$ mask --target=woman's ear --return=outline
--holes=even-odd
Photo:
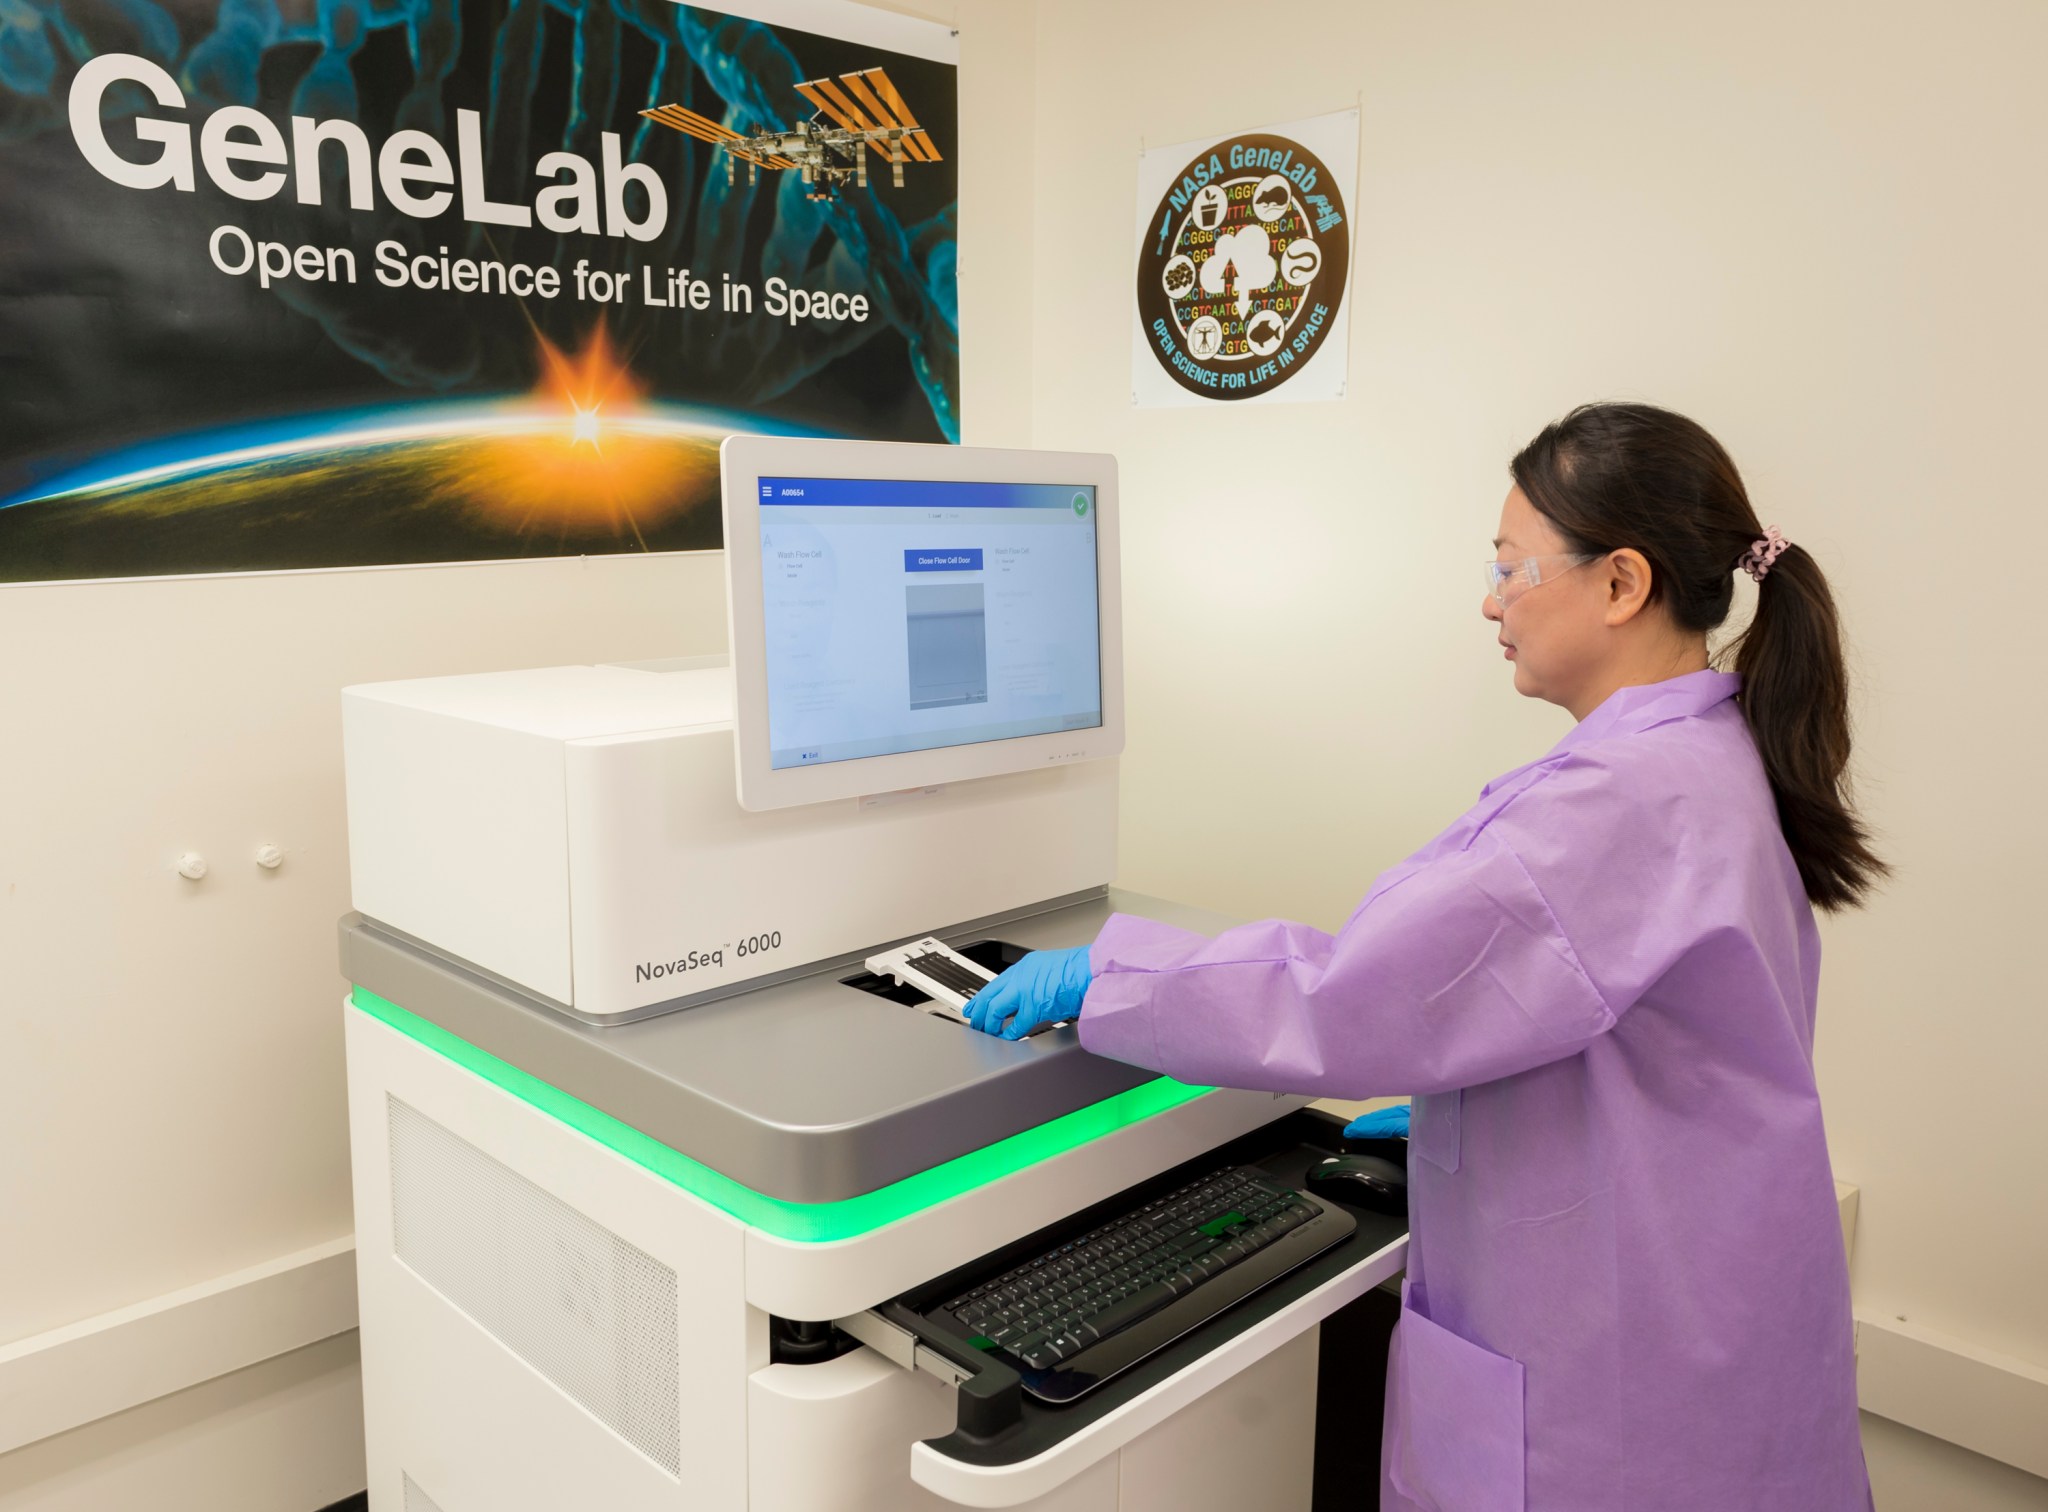
[[[1632,548],[1623,548],[1610,553],[1602,565],[1607,577],[1607,606],[1603,619],[1608,628],[1618,627],[1632,620],[1648,603],[1652,577],[1652,568],[1643,554]]]

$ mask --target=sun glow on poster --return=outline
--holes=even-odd
[[[637,538],[697,500],[697,472],[708,463],[715,474],[716,454],[678,453],[667,423],[644,403],[648,389],[617,351],[601,322],[573,355],[539,337],[542,378],[520,417],[525,423],[500,429],[479,441],[467,467],[444,484],[444,496],[494,524],[520,532],[605,529]]]

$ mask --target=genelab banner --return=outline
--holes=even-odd
[[[0,5],[0,583],[718,548],[718,441],[733,430],[940,442],[959,439],[955,41],[944,27],[835,0],[738,0],[745,15],[650,0],[103,0],[89,6]]]

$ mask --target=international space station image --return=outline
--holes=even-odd
[[[743,161],[752,183],[761,168],[799,171],[812,199],[832,199],[843,184],[867,187],[869,151],[878,152],[890,165],[894,187],[902,188],[906,162],[938,162],[941,155],[881,66],[797,83],[794,88],[817,108],[790,130],[768,130],[746,135],[679,104],[659,105],[640,113],[653,121],[705,141],[724,151],[729,183]]]

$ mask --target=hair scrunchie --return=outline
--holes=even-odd
[[[1775,525],[1765,527],[1765,535],[1754,542],[1737,564],[1740,569],[1747,571],[1754,581],[1760,584],[1778,557],[1792,544]]]

